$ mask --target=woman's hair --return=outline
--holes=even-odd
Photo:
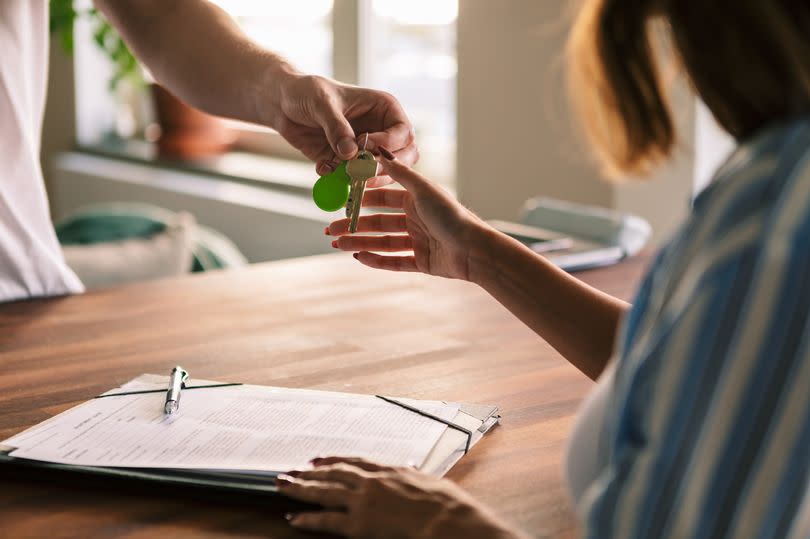
[[[656,52],[656,45],[667,38],[693,86],[723,128],[737,139],[745,138],[764,125],[810,110],[810,0],[585,0],[569,40],[570,68],[569,83],[573,102],[594,148],[610,174],[643,174],[671,154],[676,142],[676,134]]]

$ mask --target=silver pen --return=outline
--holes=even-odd
[[[179,408],[179,402],[182,388],[184,387],[188,379],[188,372],[178,365],[172,369],[169,385],[166,395],[164,410],[164,414],[174,414]]]

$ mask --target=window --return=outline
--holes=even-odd
[[[304,71],[334,77],[343,81],[388,91],[400,100],[414,124],[422,157],[420,167],[442,183],[452,183],[455,165],[455,120],[456,40],[455,25],[458,8],[457,0],[300,0],[288,3],[268,2],[261,0],[217,0],[217,4],[236,18],[249,36],[265,46],[283,55]],[[251,128],[242,138],[242,148],[283,154],[279,141],[267,136],[256,136],[257,129]]]
[[[247,35],[258,43],[280,54],[304,71],[332,77],[333,32],[332,25],[333,0],[296,0],[292,2],[269,2],[265,0],[215,0],[214,2],[234,17]]]
[[[269,2],[265,0],[212,0],[232,15],[251,38],[286,57],[303,71],[332,77],[345,82],[389,91],[399,99],[414,124],[421,155],[419,168],[436,180],[449,185],[454,181],[455,159],[456,34],[455,25],[458,8],[458,0],[297,0],[293,2]],[[296,154],[280,136],[266,128],[238,123],[240,136],[237,149],[293,158]],[[98,104],[77,104],[77,111],[95,109],[94,119],[99,119]],[[85,88],[77,95],[91,95],[96,100],[102,90],[90,91]],[[79,80],[83,73],[77,56],[77,84],[90,84]],[[97,60],[97,56],[89,53],[82,55]],[[104,77],[93,76],[87,79],[96,81]]]
[[[421,154],[420,166],[434,179],[449,184],[453,182],[455,165],[456,116],[456,20],[458,8],[457,0],[372,0],[364,30],[365,44],[362,52],[363,64],[360,71],[361,84],[389,91],[401,101],[415,127]]]

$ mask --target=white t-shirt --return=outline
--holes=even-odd
[[[39,160],[42,123],[46,95],[48,63],[48,0],[0,0],[0,302],[39,296],[59,295],[84,291],[81,282],[66,265],[50,219],[48,203]]]

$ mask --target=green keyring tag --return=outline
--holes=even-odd
[[[346,163],[344,160],[334,171],[319,178],[313,187],[312,194],[315,204],[321,209],[328,212],[333,212],[345,207],[349,198],[350,186],[350,179],[346,171]]]

